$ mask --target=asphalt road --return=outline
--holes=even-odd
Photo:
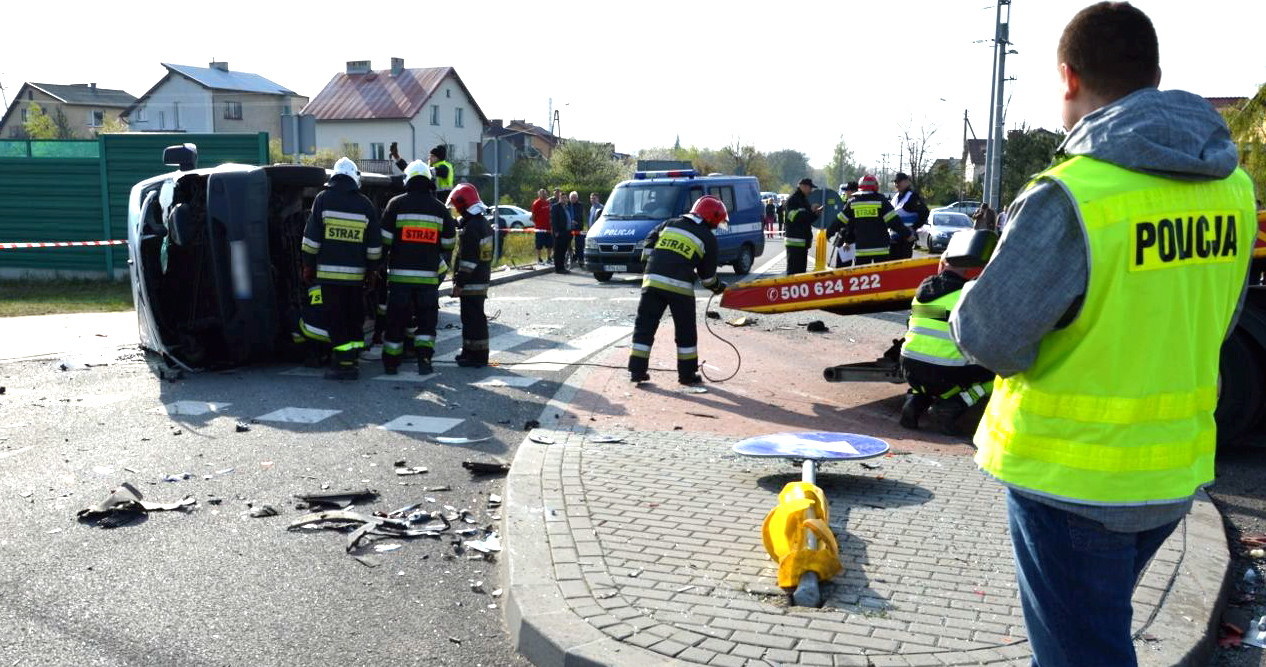
[[[499,516],[489,497],[503,492],[504,476],[474,476],[462,467],[463,460],[510,461],[533,421],[575,367],[547,362],[579,360],[628,337],[640,284],[628,279],[601,284],[579,273],[543,276],[495,287],[488,308],[495,368],[466,369],[447,364],[460,345],[456,299],[442,299],[436,375],[424,379],[409,371],[387,380],[375,361],[362,361],[362,379],[351,384],[323,380],[317,370],[277,365],[173,377],[137,351],[0,363],[0,518],[6,528],[0,539],[0,665],[136,664],[247,665],[377,664],[526,665],[510,647],[502,618],[498,565],[470,550],[459,554],[452,537],[378,540],[391,551],[360,548],[369,565],[345,553],[346,533],[286,529],[309,510],[296,508],[295,494],[370,488],[381,495],[351,509],[368,514],[419,503],[426,510],[470,509],[475,523],[460,528],[495,527]],[[76,522],[77,510],[100,501],[122,482],[130,482],[150,501],[169,502],[192,496],[198,504],[188,511],[151,512],[139,522],[107,530]],[[394,462],[428,468],[423,474],[398,476]],[[250,510],[270,504],[280,515],[253,519]],[[441,445],[435,437],[468,438],[479,442]]]

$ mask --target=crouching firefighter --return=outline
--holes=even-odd
[[[357,362],[359,352],[364,346],[364,285],[373,280],[373,272],[380,260],[382,251],[378,212],[369,199],[359,192],[360,173],[354,162],[344,156],[336,162],[326,189],[316,195],[302,238],[304,283],[320,285],[322,304],[327,321],[334,365],[326,374],[327,379],[352,380],[359,378]]]
[[[396,375],[406,348],[406,327],[415,315],[418,323],[412,339],[417,355],[419,375],[431,374],[439,308],[438,287],[448,269],[445,257],[451,254],[456,238],[455,224],[447,208],[435,198],[431,168],[421,160],[415,160],[404,168],[405,193],[392,198],[384,209],[381,232],[387,266],[387,308],[382,360],[386,374]]]
[[[980,366],[969,364],[951,337],[948,321],[968,279],[961,269],[949,267],[943,259],[939,266],[939,273],[923,280],[912,303],[908,329],[901,350],[901,367],[910,387],[902,409],[900,423],[905,428],[918,429],[921,416],[930,409],[938,430],[949,435],[961,435],[956,423],[970,408],[988,398],[993,386],[994,373]]]
[[[646,266],[636,318],[628,367],[631,381],[639,383],[649,380],[649,355],[661,317],[666,308],[671,311],[677,347],[677,367],[679,383],[688,386],[703,382],[698,372],[698,357],[694,285],[696,274],[704,286],[716,294],[722,293],[727,285],[716,277],[718,245],[713,230],[729,221],[725,204],[718,198],[708,195],[700,198],[686,215],[665,221],[648,236],[643,255]]]
[[[489,335],[487,318],[484,310],[490,278],[494,239],[492,227],[483,215],[487,208],[482,202],[477,189],[472,184],[463,183],[456,186],[448,196],[447,205],[460,213],[459,225],[460,231],[457,271],[454,276],[453,296],[459,297],[463,341],[462,348],[455,360],[459,367],[482,367],[487,365],[489,356]]]

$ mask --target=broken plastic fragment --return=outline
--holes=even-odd
[[[740,327],[748,326],[756,322],[755,318],[750,318],[746,316],[742,316],[725,321],[729,326]]]
[[[277,509],[270,505],[259,505],[251,508],[249,516],[253,518],[261,518],[273,516],[277,516],[279,513]]]
[[[527,431],[540,427],[540,421],[532,419],[534,420],[527,420],[524,425],[524,430]]]
[[[342,509],[357,503],[375,500],[379,496],[376,491],[367,488],[362,490],[354,491],[326,493],[297,494],[294,496],[314,507],[328,507]]]
[[[384,553],[396,550],[402,547],[404,545],[397,543],[386,543],[382,544],[378,544],[374,545],[374,550],[379,553]]]
[[[492,532],[483,540],[466,541],[462,543],[463,547],[485,554],[499,552],[503,549],[497,532]]]
[[[508,473],[510,469],[510,464],[503,462],[463,461],[462,466],[474,474],[501,474]]]
[[[491,440],[491,437],[475,438],[438,436],[433,438],[434,441],[440,444],[451,444],[456,445],[477,443]]]
[[[502,502],[502,497],[497,494],[490,494],[488,501],[489,507],[498,507]]]
[[[529,436],[529,440],[536,443],[550,445],[556,442],[554,438],[548,435],[533,432]]]
[[[619,443],[624,441],[623,437],[611,435],[595,435],[588,437],[588,441],[592,443]]]
[[[394,469],[395,474],[399,476],[407,476],[420,474],[428,472],[428,468],[424,466],[400,466],[404,461],[399,461]]]
[[[504,591],[500,588],[496,589],[494,589],[490,594],[492,597],[497,598],[501,596],[503,592]]]
[[[187,496],[178,502],[164,503],[144,501],[141,492],[129,483],[126,482],[113,490],[103,501],[80,510],[76,515],[81,522],[92,523],[103,528],[114,528],[133,522],[149,511],[167,511],[181,509],[197,504],[193,497]]]
[[[806,326],[806,330],[809,332],[828,332],[829,329],[822,320],[810,321]]]
[[[237,422],[235,426],[235,431],[239,433],[251,431],[251,426],[244,422]]]

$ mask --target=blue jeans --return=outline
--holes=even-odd
[[[1144,568],[1179,522],[1136,533],[1123,533],[1106,530],[1102,524],[1047,505],[1008,490],[1008,513],[1024,619],[1033,653],[1032,667],[1126,667],[1137,664],[1131,633],[1132,593]]]

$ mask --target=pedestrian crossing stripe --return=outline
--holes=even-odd
[[[540,380],[534,377],[526,376],[504,375],[485,378],[471,383],[472,386],[489,388],[494,387],[502,387],[527,388]]]
[[[257,421],[305,424],[315,424],[340,413],[342,410],[304,408],[294,407],[286,407],[255,418]]]
[[[402,432],[409,432],[435,434],[443,433],[462,423],[463,419],[408,415],[404,415],[379,426],[380,429]]]
[[[217,413],[231,405],[230,403],[222,403],[186,400],[182,400],[166,404],[162,407],[153,409],[152,412],[165,412],[170,416],[200,416],[212,413]]]

